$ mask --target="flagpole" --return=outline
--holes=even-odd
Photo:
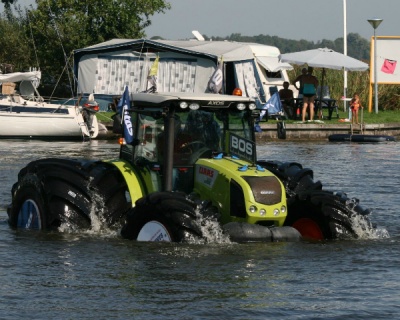
[[[344,34],[343,33],[344,48],[344,52],[343,52],[347,57],[347,5],[346,0],[343,0],[343,20],[344,26],[343,30]],[[344,82],[343,95],[346,99],[347,97],[347,70],[344,70]],[[343,101],[344,105],[344,111],[346,111],[347,107],[347,101],[345,100]],[[351,115],[350,110],[349,111],[349,120]]]

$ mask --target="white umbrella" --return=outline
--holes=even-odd
[[[322,99],[322,89],[324,82],[325,69],[333,69],[338,70],[343,69],[349,71],[364,71],[369,68],[368,64],[343,54],[339,53],[327,48],[319,48],[317,49],[309,50],[291,53],[283,54],[280,55],[280,61],[299,65],[306,64],[312,67],[323,68],[322,73],[321,87],[320,104]]]
[[[327,48],[318,48],[318,49],[302,51],[298,52],[283,54],[280,55],[280,61],[295,64],[307,64],[308,66],[321,68],[334,69],[338,70],[343,69],[350,71],[364,71],[368,69],[368,64],[343,54],[339,53]]]

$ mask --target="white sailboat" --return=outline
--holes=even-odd
[[[36,89],[40,82],[41,76],[41,71],[31,71],[29,72],[17,72],[5,74],[0,74],[1,93],[0,96],[0,138],[18,138],[41,139],[75,139],[96,138],[99,132],[99,128],[96,116],[96,104],[87,104],[83,107],[43,102],[45,101],[39,94]],[[15,90],[17,82],[19,86],[18,92]]]

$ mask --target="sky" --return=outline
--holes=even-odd
[[[400,0],[166,0],[173,6],[163,14],[157,14],[151,17],[152,25],[145,29],[147,37],[160,36],[166,39],[175,40],[193,38],[192,30],[196,30],[209,37],[214,36],[226,37],[236,32],[246,36],[265,35],[276,36],[287,39],[298,40],[302,39],[317,42],[324,39],[333,40],[344,36],[344,3],[346,3],[346,25],[347,33],[357,33],[368,40],[374,35],[374,30],[367,20],[373,18],[379,18],[384,20],[376,30],[377,36],[400,36],[400,22],[399,18],[400,6]],[[35,0],[18,0],[18,4],[22,6],[34,4]],[[0,11],[4,6],[0,4]]]

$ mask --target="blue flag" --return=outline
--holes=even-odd
[[[271,96],[271,97],[265,104],[262,109],[263,109],[260,114],[260,116],[259,120],[261,120],[265,115],[268,110],[268,114],[273,115],[282,112],[282,105],[278,91]]]
[[[128,110],[130,107],[130,98],[129,93],[128,86],[126,86],[125,90],[118,104],[118,110],[121,116],[122,121],[124,129],[124,137],[127,144],[131,144],[133,141],[133,126],[130,114]]]

